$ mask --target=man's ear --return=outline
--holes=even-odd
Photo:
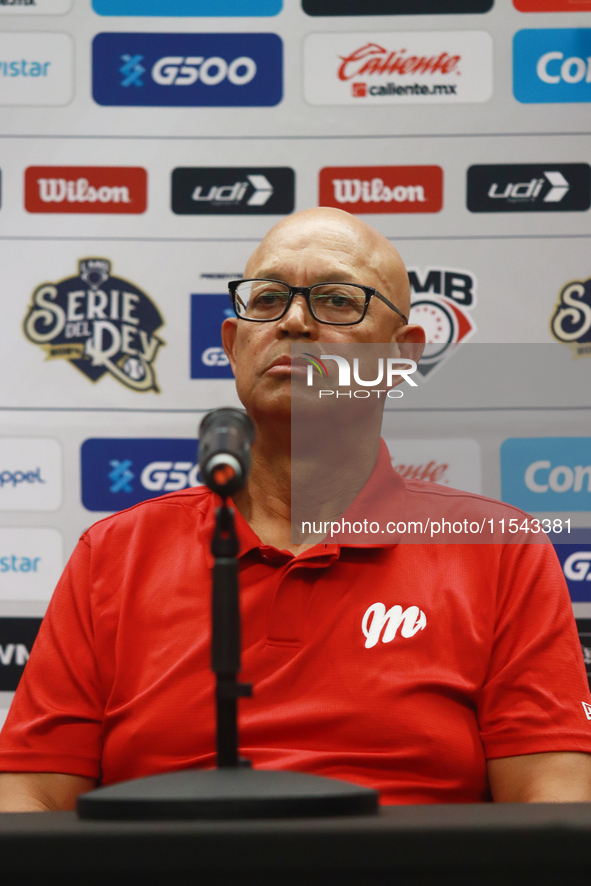
[[[232,371],[235,376],[235,368],[236,364],[235,355],[235,345],[238,322],[237,318],[228,318],[223,321],[221,328],[221,333],[222,345],[230,363]]]
[[[426,340],[425,332],[422,326],[415,324],[403,326],[394,335],[392,341],[400,346],[400,352],[401,356],[411,359],[418,363],[423,353]]]

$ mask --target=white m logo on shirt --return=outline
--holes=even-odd
[[[362,622],[362,629],[366,639],[365,648],[370,648],[376,645],[382,634],[382,642],[387,643],[394,639],[399,628],[402,624],[400,634],[405,638],[409,638],[425,628],[427,622],[425,613],[416,606],[409,606],[404,612],[400,605],[394,605],[387,612],[384,603],[378,602],[369,607],[364,614]]]

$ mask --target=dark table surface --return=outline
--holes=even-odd
[[[0,878],[11,886],[24,884],[133,886],[141,884],[208,886],[231,884],[289,886],[412,884],[419,886],[511,886],[515,884],[591,884],[591,804],[467,805],[383,807],[377,816],[284,820],[180,822],[81,822],[73,812],[0,814]]]

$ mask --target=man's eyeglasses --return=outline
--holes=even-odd
[[[391,302],[374,288],[355,284],[334,282],[319,283],[309,287],[293,287],[281,281],[269,279],[245,279],[247,280],[230,281],[228,285],[234,309],[238,318],[253,322],[272,322],[281,319],[287,312],[296,294],[301,294],[305,299],[311,315],[317,322],[332,325],[349,326],[359,324],[364,320],[372,297],[376,297],[399,315],[406,325],[409,319]]]

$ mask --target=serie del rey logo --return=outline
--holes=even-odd
[[[32,301],[24,321],[24,333],[30,341],[42,347],[48,359],[59,358],[66,359],[94,382],[107,373],[126,386],[136,391],[158,391],[154,364],[159,348],[164,342],[155,333],[163,323],[163,318],[153,301],[135,285],[121,278],[111,275],[111,261],[101,258],[90,258],[79,261],[79,275],[53,283],[44,283],[34,291]]]
[[[563,288],[551,319],[550,325],[552,334],[556,340],[570,345],[575,356],[591,356],[591,278],[584,281],[572,281]]]

